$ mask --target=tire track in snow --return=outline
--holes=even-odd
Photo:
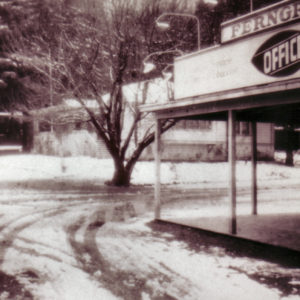
[[[0,267],[4,262],[5,254],[9,248],[11,248],[15,240],[17,239],[20,232],[38,222],[43,218],[47,217],[51,217],[58,214],[64,213],[65,209],[58,208],[54,209],[46,209],[33,213],[20,216],[9,222],[2,225],[0,229],[0,233],[2,233],[0,244],[1,245],[0,250]],[[13,226],[14,223],[21,223],[20,225]],[[25,221],[29,218],[32,220]],[[34,216],[34,219],[31,218]]]
[[[88,223],[84,217],[78,219],[69,226],[67,230],[69,238],[69,242],[73,249],[76,258],[81,268],[93,278],[102,283],[104,287],[108,289],[114,294],[126,300],[140,300],[145,299],[144,294],[151,295],[151,299],[156,300],[175,300],[177,299],[165,293],[161,295],[154,295],[151,287],[147,285],[148,278],[142,277],[131,271],[127,271],[121,270],[118,266],[114,265],[104,258],[100,251],[96,241],[96,237],[98,232],[105,223],[105,219],[107,211],[101,210],[95,213],[97,219]],[[120,215],[120,212],[124,213],[126,211],[127,215],[133,217],[132,206],[127,204],[118,205],[113,208],[112,220],[123,221],[125,216]],[[158,270],[154,270],[153,277],[159,277],[162,281],[167,280],[172,280],[164,274],[161,274]],[[83,233],[84,237],[83,241],[79,242],[76,238],[83,226],[87,226]]]
[[[99,211],[97,220],[88,224],[84,234],[84,238],[83,242],[78,242],[76,239],[76,235],[85,222],[84,218],[79,219],[68,227],[69,242],[73,249],[76,257],[83,270],[91,276],[102,283],[104,287],[108,289],[117,296],[121,296],[123,299],[130,300],[134,299],[137,300],[142,300],[141,292],[147,289],[145,280],[140,280],[134,275],[136,274],[120,271],[104,259],[98,248],[96,241],[96,236],[97,232],[105,222],[105,211]]]
[[[87,206],[86,200],[74,203],[70,204],[70,203],[59,204],[59,207],[42,209],[38,211],[29,212],[25,214],[20,215],[9,221],[5,223],[0,226],[0,245],[0,268],[4,262],[5,254],[9,248],[13,247],[14,249],[29,253],[36,256],[44,256],[52,259],[57,261],[61,261],[61,259],[53,255],[41,254],[34,250],[34,246],[36,242],[33,240],[28,240],[26,241],[30,248],[25,248],[14,246],[12,246],[15,240],[20,238],[18,236],[22,231],[47,218],[52,218],[65,213],[68,213],[70,207]],[[66,252],[59,249],[54,249],[65,255],[69,255]],[[43,246],[46,248],[53,249],[50,245],[44,244]],[[22,240],[22,238],[19,239]]]

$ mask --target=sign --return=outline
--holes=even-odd
[[[296,20],[300,19],[300,0],[295,0],[293,1],[284,1],[253,12],[249,14],[243,16],[229,21],[221,24],[221,42],[223,43],[231,41],[236,39],[267,30],[280,25],[292,22]]]
[[[287,76],[292,74],[298,71],[300,66],[300,32],[291,30],[281,32],[275,35],[263,43],[259,48],[255,54],[252,60],[253,64],[257,67],[258,70],[267,75],[276,77]]]
[[[221,92],[275,82],[300,77],[299,63],[300,57],[300,23],[286,26],[283,31],[280,27],[275,30],[258,34],[248,39],[242,39],[234,43],[230,43],[208,49],[185,56],[176,58],[174,66],[174,96],[176,100],[213,93]]]

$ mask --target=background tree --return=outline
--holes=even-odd
[[[31,37],[35,36],[39,31],[39,27],[41,14],[44,3],[40,1],[31,0],[27,1],[19,1],[0,1],[0,87],[1,91],[0,96],[1,110],[26,110],[43,105],[46,93],[46,78],[42,76],[37,68],[44,67],[45,62],[34,55],[41,50],[35,48],[31,41]]]
[[[38,31],[39,27],[39,12],[43,4],[43,1],[19,1],[0,1],[0,109],[3,111],[23,111],[26,116],[30,109],[44,105],[47,93],[46,82],[46,78],[36,69],[44,65],[43,60],[36,59],[35,53],[40,50],[32,47],[30,37],[35,35]],[[24,121],[22,127],[18,125],[20,132],[17,134],[23,136],[23,148],[25,151],[30,149],[32,142],[33,128],[30,122]],[[32,61],[35,61],[35,67],[33,67]],[[17,122],[21,121],[17,118]]]

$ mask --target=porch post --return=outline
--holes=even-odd
[[[160,219],[161,199],[161,195],[160,176],[160,172],[161,152],[161,122],[156,116],[155,123],[155,219]]]
[[[235,234],[237,233],[236,210],[236,141],[235,137],[236,133],[235,126],[235,111],[229,110],[228,113],[228,146],[229,172],[229,190],[231,205],[231,219],[230,230],[231,234]]]
[[[252,120],[251,125],[251,174],[251,195],[252,209],[252,213],[253,215],[257,215],[257,131],[256,122]]]

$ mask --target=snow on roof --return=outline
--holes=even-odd
[[[81,104],[77,99],[73,98],[68,98],[70,99],[65,99],[63,100],[66,105],[73,108],[79,108],[83,106]],[[97,100],[95,99],[82,99],[83,103],[89,108],[93,109],[95,108],[99,108],[99,104]]]

